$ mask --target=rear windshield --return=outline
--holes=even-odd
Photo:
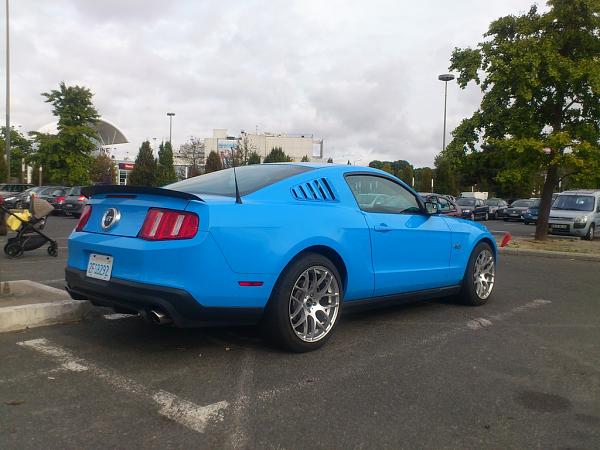
[[[490,199],[485,201],[485,204],[491,206],[497,206],[499,205],[499,201],[494,199]]]
[[[311,170],[311,167],[292,165],[282,165],[256,164],[258,165],[242,166],[236,168],[238,187],[240,195],[247,195],[260,189],[289,177]],[[195,194],[204,194],[235,197],[235,190],[234,173],[232,168],[230,168],[188,179],[165,186],[165,188]]]
[[[593,211],[594,207],[594,197],[586,195],[559,195],[552,206],[552,209],[564,210],[585,211]]]
[[[77,196],[81,195],[81,191],[82,187],[80,186],[77,186],[73,187],[69,190],[67,195],[72,196]]]
[[[474,206],[475,204],[475,199],[473,198],[461,198],[457,199],[456,203],[461,206]]]

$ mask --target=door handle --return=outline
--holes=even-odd
[[[388,232],[392,230],[387,224],[383,223],[374,226],[374,231],[381,232]]]

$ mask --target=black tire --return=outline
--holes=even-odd
[[[17,258],[23,255],[24,251],[24,250],[20,243],[18,242],[12,242],[14,243],[9,243],[4,247],[4,251],[6,255],[10,258]]]
[[[583,239],[588,241],[592,241],[594,240],[595,230],[595,225],[593,222],[589,227],[586,235]]]
[[[321,347],[331,338],[340,319],[343,306],[343,289],[342,280],[336,267],[328,258],[316,253],[307,253],[294,260],[283,272],[275,286],[265,312],[265,316],[262,324],[263,330],[273,341],[277,345],[289,351],[300,353],[315,350]],[[330,329],[319,340],[308,342],[300,338],[293,329],[290,317],[290,309],[291,295],[296,283],[305,271],[313,267],[324,267],[335,279],[339,289],[338,302],[339,306]]]
[[[50,244],[47,249],[48,256],[57,257],[58,253],[56,244]]]
[[[528,225],[531,223],[525,220],[524,223],[524,225]]]
[[[463,280],[461,291],[459,294],[458,299],[460,303],[471,306],[480,306],[486,303],[493,294],[493,286],[495,282],[495,265],[496,259],[493,250],[490,245],[485,242],[480,242],[474,249],[470,256]],[[491,292],[484,298],[480,297],[477,292],[475,286],[474,274],[476,261],[480,254],[487,251],[489,252],[494,260],[494,279],[492,283]]]

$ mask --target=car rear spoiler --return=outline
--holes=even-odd
[[[186,200],[195,200],[204,201],[202,198],[194,194],[185,192],[155,187],[138,186],[118,185],[97,185],[95,186],[89,186],[85,187],[81,190],[82,194],[88,198],[98,194],[130,195],[139,194],[152,195],[176,198],[180,198]]]

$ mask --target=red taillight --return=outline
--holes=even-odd
[[[87,223],[91,215],[92,209],[91,205],[85,205],[83,209],[75,230],[76,231],[82,231],[85,226]]]
[[[57,197],[56,198],[56,203],[60,203],[59,204],[64,202],[65,201],[65,197],[63,196],[59,196]]]
[[[82,202],[86,200],[86,197],[83,195],[81,195],[78,197],[78,201]]]
[[[199,220],[197,215],[189,212],[155,208],[150,208],[147,214],[143,225],[137,237],[148,240],[164,240],[189,239],[195,236],[198,230],[199,224]]]

